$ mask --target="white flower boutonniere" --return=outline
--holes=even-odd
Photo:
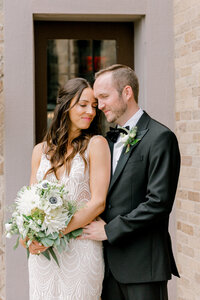
[[[130,146],[132,146],[136,144],[140,139],[136,139],[137,129],[136,125],[135,127],[134,127],[129,130],[125,128],[122,129],[127,132],[125,133],[120,133],[121,138],[121,142],[125,145],[123,146],[128,146],[126,147],[126,151],[125,153],[129,152],[130,148]]]

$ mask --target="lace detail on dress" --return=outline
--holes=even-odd
[[[29,262],[29,274],[30,296],[30,300],[99,300],[101,294],[102,284],[104,273],[104,266],[102,246],[101,242],[86,240],[70,240],[69,250],[60,254],[56,252],[58,258],[60,263],[60,268],[55,264],[54,260],[48,261],[44,256],[30,255]],[[91,195],[89,185],[89,161],[88,166],[85,171],[85,164],[79,153],[73,159],[69,176],[65,173],[60,180],[61,183],[65,184],[69,192],[69,197],[81,203],[84,203],[90,200]],[[37,172],[37,179],[38,181],[42,180],[46,172],[50,169],[51,165],[46,155],[42,154],[40,165]],[[46,179],[50,181],[56,181],[56,176],[52,173],[47,175]],[[87,161],[90,141],[85,154]]]

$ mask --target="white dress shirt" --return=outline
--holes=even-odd
[[[120,135],[117,141],[114,145],[113,152],[113,174],[115,170],[119,159],[124,145],[121,141],[121,138]],[[136,125],[143,113],[143,110],[140,108],[122,127],[129,126],[130,129]]]

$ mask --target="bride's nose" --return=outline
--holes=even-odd
[[[94,115],[96,112],[95,108],[89,105],[87,107],[87,112],[86,110],[87,114]]]

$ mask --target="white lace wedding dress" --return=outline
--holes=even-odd
[[[55,251],[60,264],[59,268],[53,259],[49,261],[42,255],[30,255],[28,264],[29,266],[29,276],[30,300],[99,300],[100,298],[104,273],[104,263],[103,258],[102,243],[100,242],[88,240],[73,240],[70,239],[69,250],[60,254]],[[70,175],[68,177],[65,173],[60,181],[66,185],[71,198],[84,203],[90,200],[89,175],[89,166],[85,173],[84,163],[80,155],[78,153],[74,158],[72,163]],[[50,167],[50,163],[45,154],[42,154],[40,165],[37,172],[37,181],[42,180],[46,172]],[[48,174],[47,179],[54,182],[56,179],[54,174]],[[88,155],[86,150],[86,152],[86,158]]]

